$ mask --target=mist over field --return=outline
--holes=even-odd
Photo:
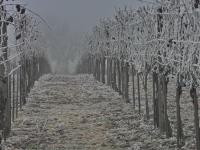
[[[40,15],[48,24],[51,29],[51,31],[43,21],[40,23],[48,41],[49,41],[51,58],[52,58],[53,68],[55,65],[55,60],[57,63],[55,72],[64,73],[73,73],[74,68],[72,68],[76,66],[76,60],[75,56],[78,51],[81,51],[82,47],[82,42],[84,38],[86,33],[91,33],[93,27],[99,24],[101,19],[106,19],[109,17],[114,18],[114,15],[116,12],[115,8],[124,8],[125,5],[134,9],[136,9],[140,6],[144,6],[144,3],[139,2],[136,0],[92,0],[58,0],[60,1],[52,0],[18,0],[19,3],[27,3],[27,8]],[[42,20],[38,17],[37,18],[38,20]]]

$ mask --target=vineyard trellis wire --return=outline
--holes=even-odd
[[[100,25],[94,27],[91,35],[86,35],[85,42],[77,68],[77,73],[93,73],[94,77],[105,84],[105,75],[107,78],[107,84],[120,93],[127,103],[130,103],[129,92],[129,76],[132,75],[132,83],[135,87],[134,78],[137,75],[139,113],[140,111],[140,90],[139,86],[141,77],[145,95],[146,118],[149,119],[149,108],[147,90],[147,77],[152,75],[153,83],[153,114],[154,126],[159,128],[161,133],[165,133],[167,138],[172,137],[172,130],[168,116],[167,101],[167,87],[169,80],[176,82],[176,91],[177,137],[177,148],[183,146],[184,140],[180,110],[180,98],[183,87],[189,87],[191,97],[194,107],[194,124],[196,135],[196,141],[197,149],[200,149],[198,106],[197,97],[197,88],[200,84],[200,48],[200,4],[198,0],[170,0],[156,0],[149,5],[141,7],[137,10],[134,10],[126,6],[124,9],[116,9],[115,19],[100,20]],[[135,108],[136,101],[135,92],[133,87],[133,104]]]
[[[30,91],[34,84],[34,83],[42,74],[51,72],[50,62],[49,49],[48,43],[44,35],[39,28],[39,24],[36,20],[34,16],[37,13],[27,13],[27,9],[25,4],[20,4],[13,2],[7,2],[1,1],[0,6],[0,70],[0,130],[3,135],[1,142],[3,137],[5,141],[8,136],[11,130],[11,122],[15,120],[18,115],[18,110],[22,109],[22,105],[26,104],[26,99],[27,95]],[[7,9],[7,7],[11,5],[15,7]],[[12,33],[7,33],[9,29]]]

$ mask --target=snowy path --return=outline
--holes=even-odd
[[[153,129],[152,121],[148,122],[145,120],[143,115],[138,115],[137,110],[134,111],[131,104],[125,104],[121,97],[109,87],[98,82],[88,75],[70,76],[54,75],[45,75],[37,82],[29,95],[28,102],[20,113],[18,118],[12,126],[11,136],[4,145],[5,149],[34,149],[38,150],[47,149],[62,149],[71,150],[75,149],[86,150],[97,150],[95,149],[103,150],[114,149],[112,150],[135,149],[175,149],[176,143],[175,137],[168,140],[163,138],[166,136],[160,136],[157,130]]]

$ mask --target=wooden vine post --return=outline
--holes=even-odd
[[[130,63],[126,62],[124,68],[125,68],[124,72],[125,72],[124,78],[125,78],[124,84],[125,82],[124,86],[125,90],[125,95],[126,103],[130,103],[129,96],[129,64]]]
[[[133,64],[132,67],[132,90],[133,102],[133,106],[135,109],[135,101],[136,103],[135,94],[135,80],[134,82],[135,74],[135,69]]]
[[[0,83],[2,86],[0,88],[0,106],[1,110],[0,115],[0,122],[1,120],[0,126],[0,130],[4,131],[3,132],[4,138],[5,141],[8,134],[8,129],[4,130],[7,123],[4,122],[4,119],[8,120],[8,86],[8,75],[7,77],[8,69],[8,65],[6,61],[5,63],[1,64],[0,67],[0,75],[1,79]],[[2,5],[1,10],[3,14],[4,15],[0,16],[0,24],[1,28],[0,33],[2,35],[7,35],[7,27],[5,22],[3,21],[6,15],[6,11],[4,5],[3,7]],[[7,47],[7,38],[3,36],[0,37],[0,42],[2,43],[2,47]],[[7,52],[7,48],[3,48],[2,52],[3,52],[2,58],[0,59],[4,60],[7,60],[8,56]],[[5,116],[6,118],[3,117]],[[1,132],[0,134],[2,134]],[[1,144],[1,140],[0,142]]]
[[[162,78],[163,90],[162,88],[163,92],[164,107],[164,117],[165,121],[164,119],[165,125],[166,138],[169,139],[170,136],[171,138],[172,134],[172,129],[170,125],[169,118],[168,120],[167,105],[167,86],[168,82],[165,76],[163,74]]]
[[[113,73],[113,86],[115,91],[117,92],[119,90],[117,90],[116,77],[116,59],[114,59]]]
[[[105,59],[104,55],[101,59],[101,80],[104,85],[105,83]]]
[[[126,98],[125,97],[125,92],[124,79],[124,69],[125,71],[124,66],[124,62],[122,59],[121,64],[121,79],[122,93],[122,99]]]
[[[156,95],[155,82],[155,72],[153,72],[152,75],[152,82],[153,86],[152,84],[153,90],[152,89],[153,95],[153,100],[152,98],[153,103],[153,117],[154,127],[158,127],[158,124],[156,120],[157,117],[156,116],[157,112],[156,114]]]
[[[118,93],[121,95],[122,94],[121,89],[121,73],[120,64],[120,60],[117,60],[117,65],[118,79]]]
[[[193,101],[194,109],[194,123],[196,138],[196,142],[197,150],[200,150],[200,136],[199,132],[200,134],[199,123],[198,108],[199,110],[198,105],[197,94],[195,84],[194,82],[192,85],[192,88],[190,90],[190,94]]]
[[[137,73],[137,81],[138,95],[138,102],[139,114],[141,113],[141,109],[140,100],[140,86],[139,77],[139,73]]]
[[[177,116],[176,114],[177,118],[177,147],[180,148],[181,148],[182,145],[181,145],[180,141],[183,141],[184,139],[183,131],[182,126],[181,116],[180,111],[180,97],[182,93],[182,88],[179,82],[179,79],[176,80],[178,80],[177,84],[178,83],[176,87],[176,112]]]
[[[110,58],[105,59],[107,60],[107,86],[111,85],[110,84]]]

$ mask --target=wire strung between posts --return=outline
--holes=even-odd
[[[16,70],[22,66],[20,64],[19,66],[11,71],[8,75],[9,76],[10,75]]]
[[[16,57],[22,53],[24,52],[21,52],[15,56],[4,61],[0,63],[0,65],[5,63],[6,62]]]

